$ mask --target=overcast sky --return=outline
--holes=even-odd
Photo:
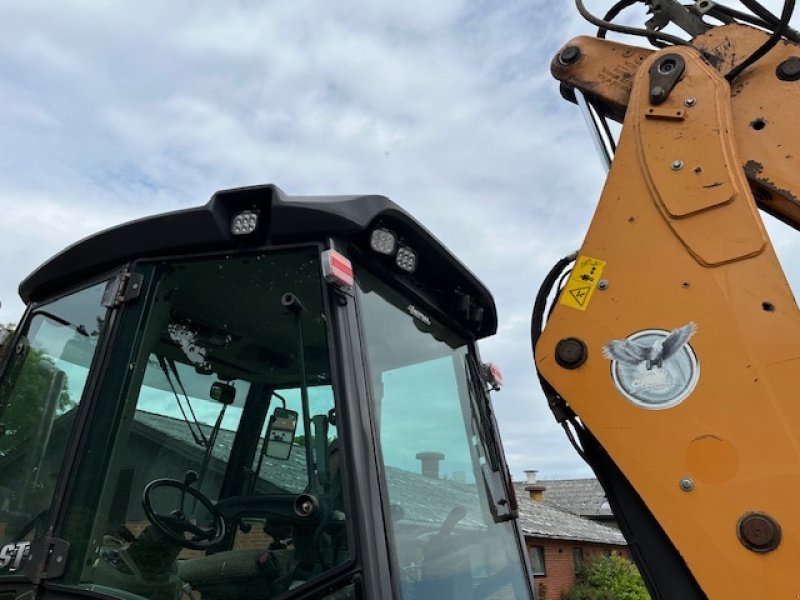
[[[484,357],[501,365],[507,384],[495,401],[512,474],[519,479],[524,469],[538,468],[544,476],[586,476],[590,474],[556,427],[539,390],[531,360],[529,334],[530,308],[543,275],[557,259],[579,247],[605,177],[578,110],[561,99],[548,67],[552,55],[574,35],[593,32],[567,1],[414,0],[370,2],[169,2],[27,2],[3,8],[0,35],[0,322],[16,322],[23,310],[15,287],[30,271],[66,245],[103,228],[145,215],[204,204],[217,189],[273,182],[290,194],[385,194],[416,216],[476,272],[495,294],[501,320],[498,336],[482,345]],[[596,12],[604,12],[610,3],[594,1]],[[792,248],[789,238],[781,233],[781,248]]]

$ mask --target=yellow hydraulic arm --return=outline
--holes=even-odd
[[[545,308],[539,301],[534,325],[535,361],[551,406],[603,482],[653,596],[667,598],[800,598],[797,562],[800,555],[800,313],[763,224],[758,207],[797,228],[800,217],[800,46],[783,38],[762,57],[731,77],[731,70],[765,44],[771,33],[731,21],[696,33],[690,43],[651,50],[589,37],[577,37],[559,51],[552,63],[552,72],[568,92],[584,93],[599,114],[623,122],[619,144],[590,229],[542,330]]]

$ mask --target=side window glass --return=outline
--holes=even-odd
[[[322,597],[320,600],[361,600],[363,596],[357,590],[355,583],[351,583],[340,589]]]
[[[101,304],[105,282],[80,291],[34,309],[19,347],[14,350],[0,386],[0,545],[21,540],[30,540],[40,535],[50,506],[79,403],[86,385],[88,373],[103,329],[106,310]]]
[[[484,597],[496,600],[519,600],[529,597],[527,578],[520,564],[520,547],[514,522],[495,520],[486,482],[487,447],[481,431],[468,376],[469,344],[455,332],[427,315],[367,273],[358,272],[359,299],[379,441],[389,505],[392,549],[401,596],[404,600],[435,600]]]

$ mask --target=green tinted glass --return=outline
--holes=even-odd
[[[103,327],[106,311],[100,302],[106,285],[102,283],[36,307],[30,314],[23,337],[12,355],[0,386],[0,531],[0,545],[25,539],[29,540],[41,535],[76,414]]]
[[[480,418],[474,413],[468,370],[469,348],[465,340],[366,272],[360,271],[357,278],[367,354],[391,516],[392,540],[402,598],[410,600],[453,600],[465,598],[520,599],[529,597],[520,561],[518,541],[513,522],[496,523],[491,513],[484,468],[487,451],[483,441],[487,433],[479,429]]]
[[[143,326],[131,329],[131,339],[116,339],[114,358],[130,356],[121,385],[107,380],[95,423],[108,423],[109,431],[93,430],[79,479],[80,501],[70,507],[65,536],[80,556],[72,557],[65,580],[69,584],[123,598],[174,599],[182,598],[231,599],[272,598],[311,580],[349,558],[338,453],[338,435],[327,343],[318,248],[305,249],[243,257],[226,257],[153,264],[144,308],[123,317],[122,330],[139,318]]]

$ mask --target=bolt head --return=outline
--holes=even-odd
[[[571,337],[560,340],[557,344],[555,352],[555,360],[562,368],[569,369],[575,369],[581,366],[586,360],[588,356],[588,349],[585,342],[577,338]]]
[[[684,106],[688,107],[696,106],[695,105],[697,101],[695,97],[689,97],[684,102]]]
[[[609,283],[607,279],[602,279],[598,281],[598,289],[601,290],[605,290],[609,287]]]
[[[677,171],[682,169],[684,165],[683,161],[681,160],[674,160],[671,164],[671,169]]]
[[[780,63],[776,69],[776,76],[783,81],[795,81],[800,80],[800,57],[792,57]]]
[[[662,100],[666,97],[666,90],[661,85],[657,85],[650,89],[650,94],[651,100],[655,101]]]
[[[575,64],[581,55],[581,51],[579,47],[575,46],[568,46],[559,53],[558,57],[558,61],[561,65],[568,66]]]
[[[695,485],[693,480],[690,478],[684,478],[679,481],[680,488],[684,491],[688,492],[693,490]]]
[[[752,551],[761,553],[768,552],[775,549],[780,543],[781,539],[781,528],[777,521],[773,518],[765,513],[759,512],[749,512],[741,517],[738,524],[737,531],[740,540],[743,545]]]

